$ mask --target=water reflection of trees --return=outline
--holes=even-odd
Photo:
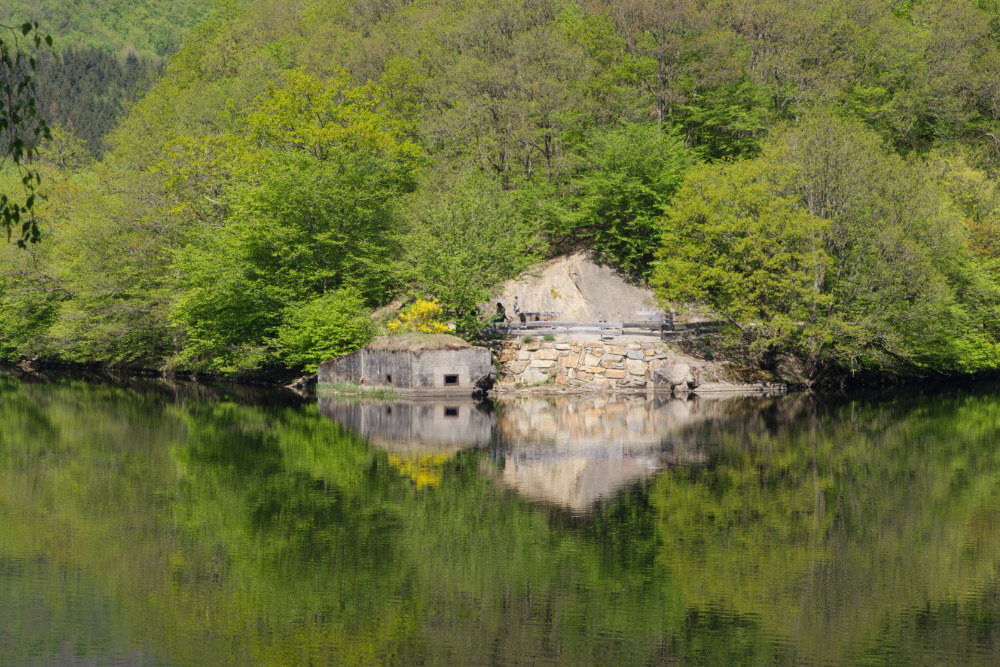
[[[702,457],[675,461],[652,480],[599,503],[589,515],[566,514],[506,492],[480,471],[497,467],[494,449],[460,451],[447,459],[438,487],[420,487],[390,464],[388,455],[309,410],[244,405],[236,401],[181,402],[95,385],[33,386],[0,382],[0,566],[8,583],[17,567],[33,569],[32,581],[50,582],[45,573],[77,573],[58,584],[0,585],[0,606],[9,618],[75,613],[65,598],[88,600],[76,613],[111,615],[110,625],[79,651],[135,650],[181,662],[483,663],[495,657],[564,663],[880,661],[989,663],[995,655],[1000,616],[997,600],[999,457],[994,444],[1000,411],[997,395],[962,393],[895,401],[779,399],[755,411],[749,402],[736,404],[729,413],[681,427],[671,438],[696,445]],[[46,626],[55,645],[79,630],[67,621]],[[0,634],[0,663],[14,655],[9,634]],[[86,593],[87,581],[98,583],[100,595]]]
[[[794,637],[805,654],[849,661],[887,655],[904,662],[927,660],[926,651],[948,655],[958,650],[964,661],[990,661],[996,648],[996,626],[984,637],[970,620],[986,616],[997,619],[998,603],[983,593],[996,589],[1000,555],[995,527],[999,518],[1000,454],[994,445],[1000,420],[1000,405],[995,395],[955,394],[931,397],[908,397],[895,401],[842,400],[827,402],[804,396],[773,406],[785,414],[749,416],[718,432],[709,465],[669,471],[658,478],[652,493],[663,540],[661,556],[686,600],[699,600],[699,609],[726,609],[739,616],[759,620],[762,630],[777,637]],[[942,610],[955,631],[932,647],[921,643],[919,615],[927,628],[938,622]]]

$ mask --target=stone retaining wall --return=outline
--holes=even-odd
[[[682,362],[672,353],[667,344],[659,342],[570,341],[566,335],[555,335],[553,340],[529,339],[511,339],[502,341],[495,351],[502,368],[497,380],[501,386],[531,386],[550,383],[558,385],[594,389],[639,390],[651,389],[685,395],[699,385],[698,374],[687,364]]]

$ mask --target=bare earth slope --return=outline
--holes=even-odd
[[[509,315],[513,314],[512,304],[516,295],[521,311],[558,313],[553,319],[566,321],[619,322],[651,319],[651,313],[658,310],[653,290],[628,283],[610,267],[599,265],[585,251],[570,255],[559,257],[537,265],[520,276],[504,283],[497,300],[503,303]]]

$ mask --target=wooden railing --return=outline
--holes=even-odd
[[[682,340],[718,335],[727,323],[723,321],[717,321],[677,324],[672,325],[661,321],[615,322],[532,321],[522,322],[514,321],[494,325],[495,334],[503,336],[538,336],[564,334],[589,335],[598,335],[602,337],[617,337],[622,335],[655,337],[662,340]]]

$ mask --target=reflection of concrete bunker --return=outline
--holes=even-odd
[[[492,387],[494,375],[490,352],[485,348],[475,347],[454,336],[410,334],[376,341],[365,348],[349,355],[319,364],[318,381],[320,385],[341,382],[354,383],[368,389],[389,389],[401,394],[473,394],[484,393]]]
[[[319,397],[319,412],[359,434],[372,444],[396,452],[427,453],[453,453],[469,447],[485,447],[490,443],[495,417],[489,404],[477,404],[469,400],[458,400],[451,402],[413,400],[409,401],[340,401],[331,398]]]

